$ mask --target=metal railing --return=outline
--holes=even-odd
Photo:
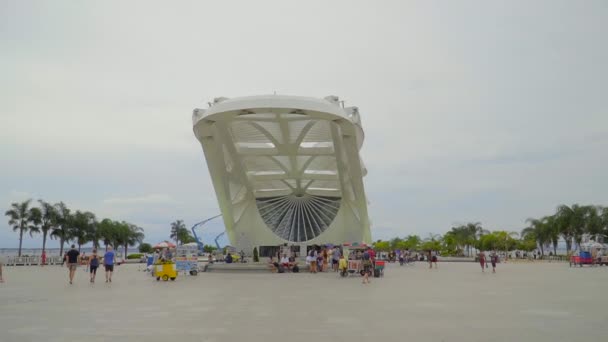
[[[42,262],[42,258],[39,256],[31,256],[25,257],[7,257],[6,266],[19,266],[24,265],[22,266],[40,265]],[[62,257],[58,256],[52,257],[47,257],[46,261],[46,265],[57,265],[62,264]]]

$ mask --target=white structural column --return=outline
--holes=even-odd
[[[371,242],[367,205],[363,182],[366,171],[359,155],[364,136],[357,107],[344,108],[334,95],[321,99],[302,97],[270,95],[228,99],[219,97],[207,110],[195,109],[193,116],[194,133],[202,145],[231,244],[240,249],[249,250],[256,246],[275,246],[281,244],[305,245],[362,241]]]

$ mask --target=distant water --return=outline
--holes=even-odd
[[[31,256],[39,256],[43,253],[41,248],[31,249],[33,248],[22,248],[22,256],[26,255]],[[0,256],[18,256],[18,248],[0,248]],[[47,257],[55,256],[59,256],[60,250],[59,248],[46,248]],[[82,247],[79,252],[88,254],[92,253],[93,247]],[[129,248],[128,254],[134,253],[138,253],[137,248]],[[116,253],[120,255],[124,249],[120,248]],[[105,249],[102,245],[98,250],[105,251]],[[69,247],[64,248],[64,252],[69,250],[71,248]]]

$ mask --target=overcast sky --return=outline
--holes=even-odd
[[[334,95],[360,108],[366,139],[361,153],[370,171],[365,181],[374,240],[397,235],[443,233],[459,222],[480,221],[489,229],[522,230],[526,218],[551,214],[558,204],[587,203],[608,205],[608,43],[608,1],[310,1],[12,1],[0,0],[0,201],[4,212],[12,202],[30,198],[65,203],[72,209],[91,210],[99,217],[130,221],[145,228],[146,240],[153,243],[168,238],[170,222],[182,218],[189,225],[219,212],[202,150],[192,133],[191,112],[213,98],[274,93],[320,97]],[[11,231],[5,216],[0,222],[0,247],[18,247],[18,234]],[[220,221],[208,227],[204,241],[224,230]],[[39,247],[42,239],[26,237],[24,247]]]

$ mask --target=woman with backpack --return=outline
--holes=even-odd
[[[90,282],[93,283],[95,282],[96,272],[99,266],[99,259],[97,255],[97,251],[95,249],[92,251],[92,255],[89,258],[88,267],[89,265],[90,275]]]

